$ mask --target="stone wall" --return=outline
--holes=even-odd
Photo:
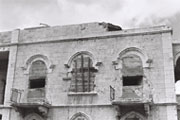
[[[11,62],[9,66],[11,70],[9,74],[13,74],[14,76],[9,76],[8,81],[9,81],[8,86],[19,89],[23,90],[20,102],[25,103],[27,102],[27,94],[29,82],[29,67],[32,61],[38,58],[44,60],[48,69],[45,88],[46,96],[46,101],[52,105],[48,115],[48,120],[52,120],[60,119],[65,120],[70,119],[77,113],[82,112],[88,116],[93,120],[103,119],[108,120],[115,120],[118,113],[115,109],[110,100],[110,89],[109,91],[110,84],[115,90],[115,99],[118,100],[122,95],[122,77],[121,66],[117,66],[114,64],[120,56],[120,53],[128,48],[136,48],[142,55],[143,70],[144,72],[143,80],[144,92],[140,93],[142,96],[146,96],[146,92],[149,92],[150,96],[152,96],[152,105],[147,119],[152,120],[177,120],[175,102],[176,102],[174,90],[174,77],[172,69],[173,69],[172,49],[171,38],[171,29],[167,27],[157,27],[145,29],[120,30],[112,32],[107,30],[105,26],[98,23],[93,23],[91,24],[86,24],[69,26],[40,28],[33,28],[22,30],[18,34],[11,34],[16,38],[12,38],[12,42],[15,45],[10,47],[10,60]],[[95,88],[93,92],[77,94],[69,92],[71,80],[65,78],[71,77],[67,74],[71,68],[68,67],[70,59],[77,53],[82,51],[90,53],[92,55],[94,63],[99,63],[96,65],[97,71],[95,79]],[[16,111],[12,110],[11,119],[17,118],[18,119],[22,119],[22,117],[18,115]],[[9,87],[6,97],[6,102],[8,103],[10,96],[10,92]],[[14,75],[13,73],[13,67],[14,68]],[[145,114],[144,112],[140,111]]]

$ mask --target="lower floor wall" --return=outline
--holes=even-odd
[[[121,106],[119,110],[118,111],[116,106],[108,105],[103,105],[97,106],[67,106],[51,107],[46,117],[37,117],[38,114],[32,112],[25,116],[22,116],[22,114],[14,108],[0,109],[0,113],[2,116],[2,120],[31,120],[33,119],[29,119],[31,115],[35,117],[32,118],[37,118],[37,120],[83,120],[126,120],[134,118],[139,118],[135,120],[178,120],[177,117],[179,115],[180,115],[179,110],[178,109],[178,114],[177,116],[177,109],[175,105],[167,106],[150,106],[149,113],[146,115],[144,115],[138,111],[136,111],[133,107],[132,111],[130,108],[128,112],[121,115],[126,108],[120,109],[122,108]]]
[[[0,120],[2,119],[3,120],[10,120],[10,115],[11,109],[9,108],[3,108],[5,107],[1,108],[0,106],[0,113],[1,119]]]
[[[180,120],[180,111],[179,107],[177,111],[178,119],[179,120]]]

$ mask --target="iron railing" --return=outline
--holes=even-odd
[[[11,91],[11,100],[10,98],[11,102],[19,103],[21,99],[21,97],[23,90],[19,90],[19,89],[12,88]]]
[[[110,88],[110,98],[111,102],[113,100],[115,100],[115,90],[111,85]]]

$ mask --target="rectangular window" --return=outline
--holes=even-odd
[[[142,83],[142,78],[144,77],[140,76],[123,76],[123,86],[135,86],[143,84]]]
[[[9,52],[5,51],[7,52],[0,52],[0,104],[3,104],[4,102],[4,98],[6,83],[6,79],[8,67],[9,56]]]
[[[139,120],[139,118],[127,118],[124,120]]]
[[[30,80],[30,87],[29,85],[30,89],[40,88],[44,88],[45,86],[45,79],[32,79],[34,80]]]

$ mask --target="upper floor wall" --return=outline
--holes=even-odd
[[[173,69],[172,53],[171,34],[172,30],[166,26],[143,29],[121,30],[118,28],[114,31],[108,30],[107,28],[98,23],[90,24],[70,26],[46,28],[30,29],[23,30],[19,32],[19,39],[14,44],[18,43],[16,65],[14,77],[13,88],[21,89],[26,93],[32,86],[33,82],[31,82],[30,74],[29,70],[36,60],[41,61],[39,64],[43,63],[47,69],[46,76],[39,80],[44,82],[41,85],[41,90],[45,92],[45,96],[48,102],[54,105],[79,104],[110,104],[110,93],[109,86],[111,86],[115,89],[116,98],[121,98],[123,95],[123,79],[122,65],[120,59],[128,56],[124,55],[131,55],[136,56],[133,62],[137,63],[137,59],[142,62],[142,81],[141,86],[135,87],[131,89],[138,96],[151,97],[155,103],[164,103],[168,102],[170,103],[175,102],[174,85],[172,81],[174,78],[172,69]],[[95,70],[93,74],[95,77],[91,83],[86,85],[94,85],[91,92],[86,94],[82,93],[78,94],[70,92],[70,89],[72,85],[72,78],[75,73],[80,74],[85,73],[88,77],[91,73],[91,70]],[[28,94],[23,94],[22,101],[27,102]],[[73,60],[74,59],[82,65],[78,68]],[[86,62],[82,64],[82,61],[93,61],[91,66],[91,62]],[[88,69],[82,69],[82,67],[86,66]],[[80,56],[84,53],[84,57]],[[76,86],[76,81],[73,86]],[[81,71],[83,70],[87,73]]]

